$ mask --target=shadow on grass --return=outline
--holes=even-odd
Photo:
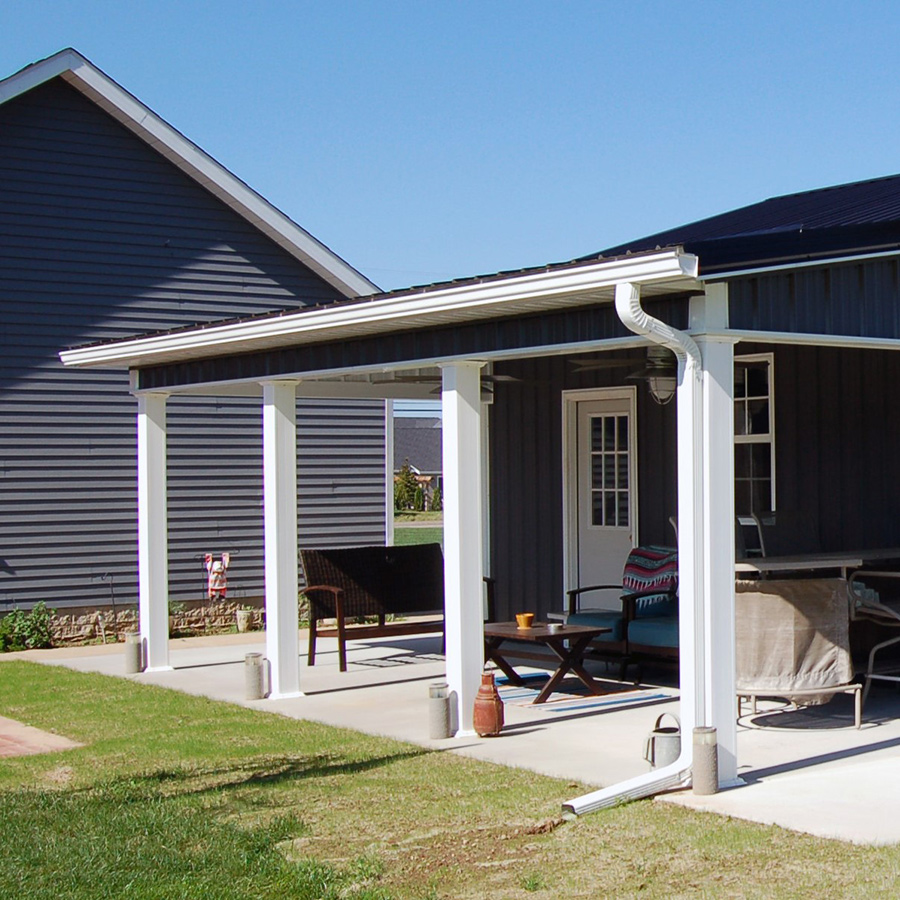
[[[79,792],[105,791],[133,793],[137,796],[167,788],[177,788],[174,792],[179,796],[200,795],[250,787],[272,786],[293,781],[342,775],[351,776],[435,752],[426,748],[419,748],[362,760],[348,761],[338,756],[287,756],[259,758],[225,766],[198,768],[193,767],[162,769],[143,774],[128,775],[82,788]]]

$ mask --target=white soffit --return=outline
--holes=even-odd
[[[67,49],[28,67],[0,82],[0,105],[56,77],[61,77],[237,213],[347,297],[365,296],[379,290],[376,286],[183,135],[167,123],[73,49]]]
[[[335,340],[341,340],[396,331],[464,323],[489,318],[611,302],[615,285],[623,281],[641,284],[644,297],[701,288],[697,279],[697,257],[675,249],[655,253],[526,273],[343,304],[168,333],[63,351],[60,356],[65,365],[118,367],[153,365]]]

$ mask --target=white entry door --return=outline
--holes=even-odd
[[[566,395],[567,527],[568,587],[596,584],[620,584],[626,556],[636,543],[637,523],[635,396],[633,388],[586,392],[572,392]],[[612,593],[590,596],[589,605],[619,609],[618,597]]]

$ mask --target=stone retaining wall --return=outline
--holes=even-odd
[[[102,641],[105,634],[106,642],[112,642],[114,634],[117,641],[124,641],[124,633],[138,629],[138,612],[135,606],[118,607],[114,615],[111,606],[74,608],[51,616],[54,646]],[[263,600],[243,599],[239,602],[223,601],[212,602],[196,601],[178,603],[170,613],[170,636],[183,636],[229,632],[236,629],[235,611],[248,606],[252,608],[251,627],[256,630],[264,626]]]

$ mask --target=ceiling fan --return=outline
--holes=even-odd
[[[677,386],[678,367],[675,355],[669,349],[657,344],[649,344],[646,349],[646,361],[643,367],[625,376],[625,381],[645,381],[655,402],[661,405],[666,405],[674,398]],[[634,359],[621,359],[575,358],[570,361],[578,372],[606,369],[632,367],[636,364]]]

